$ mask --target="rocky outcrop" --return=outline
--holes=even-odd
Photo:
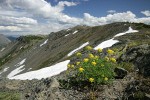
[[[123,100],[150,100],[150,80],[148,79],[140,79],[133,81],[129,84],[128,85],[125,90],[123,98]]]
[[[128,49],[126,53],[121,56],[120,60],[122,61],[129,62],[134,62],[132,63],[136,66],[135,67],[139,73],[144,75],[145,77],[150,76],[150,45],[146,44],[144,44],[142,45]]]
[[[123,79],[125,80],[118,79],[114,81],[113,82],[111,85],[99,85],[96,90],[97,91],[87,90],[89,89],[79,90],[81,91],[71,88],[63,87],[61,82],[57,80],[59,80],[59,79],[52,77],[54,78],[50,78],[39,80],[26,80],[22,81],[20,80],[16,80],[0,79],[0,93],[10,91],[8,92],[15,93],[19,93],[18,99],[16,100],[94,100],[92,99],[94,96],[95,100],[101,100],[105,99],[110,100],[118,99],[121,100],[124,94],[123,90],[124,91],[128,83],[133,81],[132,78],[133,77],[130,73],[128,76]],[[14,95],[16,94],[12,94]],[[0,96],[1,98],[1,94]]]

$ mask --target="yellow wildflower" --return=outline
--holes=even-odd
[[[93,54],[89,54],[89,58],[94,58],[94,55]]]
[[[72,66],[69,64],[66,66],[69,68]]]
[[[106,77],[103,79],[106,81],[109,79]]]
[[[79,72],[83,72],[84,70],[81,66],[79,69]]]
[[[84,62],[88,62],[90,60],[88,58],[84,58]]]
[[[109,61],[109,58],[107,56],[105,57],[106,61]]]
[[[86,50],[92,50],[92,47],[90,46],[86,46]]]
[[[89,82],[92,82],[90,83],[94,82],[94,78],[89,78]]]
[[[97,63],[93,61],[91,64],[95,66],[96,64]]]
[[[74,65],[69,66],[72,68],[74,68]]]
[[[96,59],[97,59],[100,57],[98,56],[93,57]]]
[[[107,51],[108,54],[113,54],[115,52],[113,50],[109,49]]]
[[[110,58],[111,61],[115,63],[116,61],[116,59],[114,58]]]
[[[101,53],[102,51],[101,47],[100,49],[99,47],[98,52]]]
[[[77,56],[81,56],[82,55],[79,51],[76,55]]]
[[[79,65],[80,63],[81,62],[76,62],[76,65]]]

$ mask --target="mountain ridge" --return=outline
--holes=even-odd
[[[11,42],[11,40],[7,38],[7,37],[2,34],[0,34],[0,48],[4,47],[5,46]]]
[[[149,50],[150,42],[150,29],[149,25],[138,23],[121,23],[117,22],[119,23],[114,23],[106,25],[100,26],[91,27],[85,26],[79,26],[54,33],[49,34],[47,37],[38,37],[30,36],[22,37],[18,38],[16,42],[12,43],[12,49],[7,52],[6,56],[8,53],[12,55],[10,57],[6,62],[1,65],[2,70],[0,74],[2,79],[1,84],[0,90],[2,90],[3,85],[4,86],[6,90],[12,90],[13,85],[15,89],[13,91],[20,92],[24,99],[41,99],[45,98],[46,99],[51,98],[56,99],[57,97],[61,100],[65,99],[69,100],[70,99],[82,99],[86,98],[86,99],[90,96],[90,92],[84,92],[72,89],[68,90],[58,86],[52,88],[56,83],[62,85],[62,83],[58,80],[67,79],[66,74],[67,71],[60,72],[60,74],[44,79],[38,80],[34,79],[29,81],[30,80],[19,81],[21,80],[8,80],[7,77],[11,72],[19,71],[10,77],[12,78],[25,73],[37,71],[43,68],[51,67],[56,65],[64,61],[70,60],[70,64],[76,64],[74,63],[80,59],[75,56],[77,52],[81,52],[85,58],[88,52],[84,51],[85,47],[90,45],[94,48],[100,44],[112,38],[119,41],[110,47],[102,49],[104,50],[104,56],[108,48],[110,48],[116,52],[115,56],[118,63],[122,64],[123,68],[122,69],[118,69],[120,74],[119,75],[124,79],[116,79],[113,81],[113,85],[109,86],[110,85],[103,85],[98,88],[104,89],[99,94],[97,100],[101,100],[102,98],[115,99],[113,98],[123,99],[136,98],[140,95],[138,90],[134,91],[130,90],[130,85],[133,90],[136,86],[140,88],[140,92],[144,98],[149,98],[147,95],[150,91],[141,90],[145,88],[149,89],[149,84],[144,85],[143,81],[149,83],[149,75],[149,66],[147,66],[149,63],[149,59],[148,55],[150,54]],[[130,31],[130,26],[134,31],[134,33],[125,34],[120,37],[120,34]],[[82,47],[76,51],[68,56],[68,54],[80,47]],[[0,52],[0,55],[7,51],[8,47],[4,51]],[[5,86],[4,85],[5,80],[9,83]],[[137,95],[135,98],[134,95],[130,95],[130,92]],[[93,55],[97,51],[92,50]],[[12,86],[8,87],[11,82],[15,82],[11,84]],[[5,54],[0,58],[4,59]],[[21,92],[17,89],[22,89],[23,92]],[[46,96],[42,96],[44,91]],[[48,96],[48,93],[50,93],[53,95]],[[86,43],[88,45],[81,46]],[[69,81],[65,81],[66,84]],[[136,84],[137,81],[140,84]],[[13,48],[15,50],[12,52]],[[142,66],[137,66],[140,64]],[[16,82],[19,87],[17,87]],[[26,89],[22,87],[27,87]],[[52,84],[54,80],[54,84]],[[59,93],[60,95],[56,94]]]

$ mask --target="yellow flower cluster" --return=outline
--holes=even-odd
[[[76,62],[76,65],[79,65],[80,63],[81,62]]]
[[[94,82],[94,78],[89,78],[89,82],[92,82],[90,83]]]
[[[90,63],[95,66],[97,64],[94,60],[93,62]]]
[[[89,58],[94,58],[94,55],[93,54],[89,54]]]
[[[108,78],[106,77],[103,79],[106,81],[108,81]]]
[[[84,62],[88,62],[90,60],[88,58],[84,58]]]
[[[108,54],[113,54],[115,52],[113,50],[109,49],[107,51]]]
[[[81,56],[83,55],[79,52],[75,55],[80,56]]]
[[[110,58],[110,62],[111,61],[115,63],[116,61],[116,59],[114,58]]]
[[[84,70],[81,66],[79,69],[79,72],[83,72]]]
[[[74,68],[74,67],[73,63],[72,65],[68,64],[67,67],[70,68]]]
[[[92,84],[99,84],[104,82],[105,83],[109,83],[109,82],[114,76],[112,72],[111,68],[117,64],[115,58],[112,58],[116,55],[114,55],[114,51],[110,49],[107,50],[107,56],[104,57],[104,58],[100,56],[103,51],[100,47],[96,52],[92,51],[93,48],[91,46],[87,46],[83,49],[90,50],[86,53],[89,53],[88,55],[86,54],[84,55],[82,53],[78,52],[77,51],[76,55],[79,59],[80,57],[83,60],[82,61],[78,59],[77,58],[77,62],[73,64],[69,64],[67,65],[70,70],[68,71],[72,70],[76,72],[77,70],[76,76],[77,80],[84,80],[88,81]],[[82,58],[82,54],[83,56],[84,57],[86,58]]]
[[[100,54],[102,51],[102,49],[100,48],[97,50]]]
[[[86,46],[86,50],[91,50],[94,49],[90,46]]]
[[[93,58],[97,60],[99,57],[100,56],[96,56]]]
[[[107,56],[105,57],[106,61],[109,61],[109,58]]]

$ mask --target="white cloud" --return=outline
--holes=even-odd
[[[33,18],[21,17],[14,17],[4,16],[0,16],[0,24],[6,24],[4,23],[15,24],[34,24],[32,25],[37,24],[37,20],[31,19]]]
[[[77,4],[77,3],[65,1],[60,1],[58,4],[59,7],[64,7],[65,5],[68,6],[76,6]]]
[[[82,0],[86,2],[90,0]]]
[[[96,17],[89,15],[91,14],[85,13],[84,14],[84,24],[92,26],[101,25],[110,23],[115,22],[132,22],[141,23],[150,24],[150,17],[141,18],[137,18],[135,14],[134,14],[130,11],[125,12],[119,13],[109,14],[105,17]]]
[[[16,26],[0,26],[0,31],[21,31],[22,29]]]
[[[134,18],[135,20],[136,15],[129,11],[121,13],[109,14],[105,17],[96,17],[89,15],[91,14],[85,13],[84,12],[84,16],[85,24],[94,26],[97,25],[101,25],[110,23],[115,22],[125,22],[129,21],[130,23]]]
[[[150,11],[148,10],[144,10],[146,11],[142,11],[140,12],[146,16],[150,16]]]
[[[9,27],[11,26],[15,27],[14,26],[18,27],[21,29],[13,29],[13,31],[17,31],[22,29],[22,31],[26,30],[26,32],[32,31],[30,32],[33,33],[39,33],[39,32],[43,33],[42,31],[49,33],[51,29],[51,31],[56,31],[61,29],[65,27],[63,26],[66,26],[66,28],[69,26],[77,25],[79,21],[78,20],[80,19],[72,17],[71,17],[63,13],[64,7],[66,6],[70,7],[71,6],[75,6],[78,4],[74,2],[63,1],[57,2],[59,3],[55,6],[50,6],[52,5],[44,0],[4,0],[0,1],[0,15],[3,15],[1,16],[0,17],[0,25],[3,26],[1,30],[0,31],[5,28],[5,30],[8,29],[8,32],[11,28],[6,28],[7,24]],[[63,24],[67,24],[68,25],[61,25]],[[50,23],[51,25],[48,24]],[[53,26],[56,25],[58,26]]]
[[[144,18],[140,18],[134,19],[133,23],[134,22],[139,23],[144,23],[150,25],[150,17],[142,17]]]
[[[110,13],[116,13],[116,11],[114,10],[110,10],[106,12]]]
[[[57,2],[59,3],[55,6],[50,6],[52,5],[44,0],[12,0],[10,1],[11,0],[6,0],[6,2],[9,1],[9,9],[10,8],[16,9],[16,8],[20,10],[21,8],[21,11],[28,12],[32,13],[34,15],[49,18],[53,18],[60,14],[61,14],[64,9],[65,6],[73,6],[77,5],[77,4],[73,2],[63,1]]]

